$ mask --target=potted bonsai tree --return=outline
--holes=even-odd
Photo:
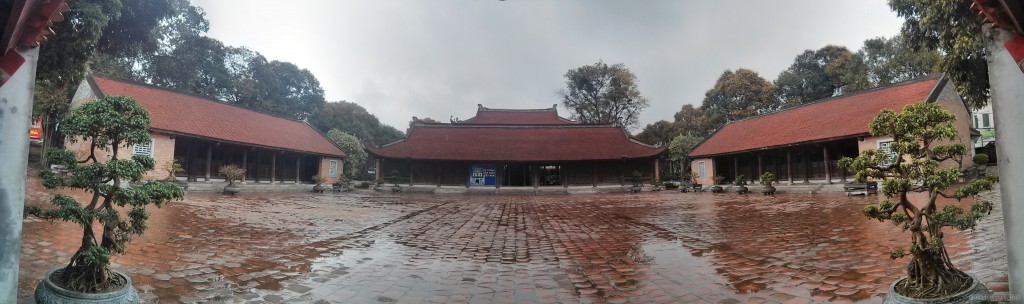
[[[692,182],[691,176],[693,175],[689,172],[681,172],[680,175],[680,180],[679,191],[683,193],[689,192],[689,188],[692,187]]]
[[[632,181],[632,185],[629,189],[629,191],[633,193],[637,193],[641,192],[643,184],[642,175],[639,171],[632,171],[630,178],[631,183]]]
[[[49,271],[36,288],[35,295],[37,303],[137,303],[139,298],[128,276],[110,269],[111,255],[124,253],[127,245],[134,236],[140,235],[147,229],[148,205],[159,206],[169,201],[181,199],[184,193],[182,188],[165,181],[141,181],[144,173],[155,168],[154,160],[148,156],[136,155],[126,158],[125,147],[150,142],[149,131],[150,119],[148,113],[131,98],[119,96],[109,96],[82,105],[70,111],[62,122],[62,131],[70,140],[88,143],[87,155],[81,159],[74,152],[53,148],[48,151],[47,156],[50,163],[62,166],[67,174],[59,174],[47,168],[39,173],[46,189],[69,188],[87,192],[91,199],[86,202],[79,202],[71,196],[57,194],[50,201],[56,208],[45,209],[39,206],[27,206],[24,211],[26,216],[34,216],[51,221],[73,222],[82,230],[81,243],[66,266]],[[136,183],[132,188],[122,188],[127,182]],[[100,157],[100,153],[108,154],[109,158]],[[95,232],[98,226],[102,232]]]
[[[177,185],[183,189],[187,190],[188,186],[188,182],[177,180],[176,176],[177,174],[185,171],[177,160],[171,160],[166,163],[164,170],[168,172],[168,176],[163,180]]]
[[[402,192],[403,190],[402,186],[398,184],[400,179],[399,177],[400,173],[397,169],[390,172],[392,173],[390,178],[392,183],[391,190],[393,192]]]
[[[313,192],[318,193],[323,193],[326,189],[327,188],[323,185],[326,181],[326,178],[323,177],[319,175],[313,175],[311,178],[312,180],[315,184],[313,188]]]
[[[949,188],[960,181],[960,166],[949,168],[941,164],[953,162],[960,164],[967,150],[964,144],[956,142],[958,132],[953,123],[957,117],[933,103],[908,104],[900,113],[889,110],[882,111],[869,125],[869,132],[875,136],[891,136],[893,140],[889,154],[869,149],[856,158],[842,158],[839,166],[856,173],[857,182],[863,183],[869,179],[882,180],[883,201],[864,207],[863,214],[869,218],[892,223],[910,234],[909,247],[893,250],[890,256],[895,259],[910,256],[907,277],[899,279],[890,286],[885,302],[965,303],[972,299],[987,298],[988,291],[980,281],[958,269],[951,263],[944,244],[943,227],[952,227],[960,230],[973,229],[979,219],[991,211],[994,205],[987,201],[977,201],[968,210],[954,205],[939,206],[939,197],[958,199],[975,196],[980,192],[993,189],[994,178],[974,179],[954,190]],[[923,193],[925,198],[915,203],[907,193]]]
[[[224,177],[229,184],[223,188],[223,193],[232,195],[236,194],[240,192],[240,188],[235,184],[236,181],[240,181],[245,174],[246,170],[238,166],[231,164],[233,165],[226,165],[222,166],[218,169],[218,173]]]
[[[760,178],[760,183],[763,187],[762,188],[762,194],[767,196],[770,195],[775,195],[776,189],[772,184],[777,181],[776,177],[773,173],[769,172],[764,172]]]
[[[974,169],[978,176],[986,176],[987,166],[990,160],[988,155],[981,153],[974,156],[972,160],[975,166]]]
[[[744,175],[739,175],[734,182],[734,185],[737,186],[736,192],[739,194],[746,194],[750,191],[749,190],[746,186],[748,182],[745,177]]]
[[[714,193],[723,193],[724,191],[722,187],[721,186],[722,181],[724,181],[725,177],[721,175],[717,175],[713,177],[713,179],[714,185],[709,189]]]

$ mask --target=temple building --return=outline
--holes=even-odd
[[[951,83],[938,74],[886,86],[822,100],[776,112],[730,122],[717,130],[689,153],[694,180],[700,184],[713,184],[713,176],[722,175],[727,183],[742,175],[755,182],[763,172],[773,172],[781,183],[821,183],[846,182],[852,180],[852,173],[838,168],[838,160],[844,157],[853,157],[870,148],[885,152],[892,142],[892,138],[871,136],[868,131],[868,124],[884,109],[900,111],[909,103],[936,102],[943,108],[957,116],[958,141],[968,147],[972,146],[971,114]],[[963,159],[970,160],[973,156],[973,150]]]
[[[594,125],[577,123],[559,116],[555,108],[522,110],[492,109],[478,105],[476,117],[464,120],[454,120],[450,123],[431,123],[415,119],[406,137],[379,147],[366,147],[367,151],[376,159],[376,178],[409,185],[484,187],[563,187],[578,186],[597,187],[602,185],[619,186],[629,184],[633,172],[639,171],[648,182],[658,179],[659,160],[665,154],[666,148],[649,145],[631,138],[623,128],[611,125]]]
[[[117,95],[131,97],[147,110],[151,119],[150,130],[151,144],[129,147],[130,153],[152,156],[156,162],[156,169],[145,173],[144,179],[161,179],[167,177],[166,167],[176,160],[184,169],[177,177],[191,182],[221,180],[216,170],[223,165],[233,164],[247,169],[242,183],[308,183],[314,175],[324,176],[330,184],[342,175],[344,152],[307,123],[263,113],[199,96],[163,89],[150,85],[90,75],[79,86],[72,100],[72,108],[99,98]],[[66,148],[86,154],[89,145],[79,141],[75,142],[68,140]]]

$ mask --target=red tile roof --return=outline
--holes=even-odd
[[[93,76],[91,80],[99,96],[119,95],[132,97],[150,113],[152,130],[242,144],[332,156],[344,157],[345,153],[309,125],[303,122],[283,118],[191,95],[169,91],[151,86],[131,83],[112,79]]]
[[[841,96],[802,106],[773,113],[733,122],[727,124],[713,134],[688,154],[692,157],[728,154],[819,141],[867,135],[869,122],[883,109],[901,110],[905,105],[925,101],[938,82],[938,74],[906,82],[864,92]]]
[[[407,158],[433,160],[519,161],[608,160],[626,158],[641,158],[654,156],[665,151],[666,147],[654,147],[642,144],[628,137],[621,128],[612,126],[576,125],[498,125],[424,124],[414,126],[406,138],[379,148],[368,147],[367,150],[374,155],[390,158]]]
[[[558,125],[573,124],[573,121],[558,116],[557,111],[555,107],[544,109],[530,109],[526,110],[514,109],[490,109],[478,104],[478,110],[475,117],[455,123],[464,124],[499,124],[522,125],[554,124]]]

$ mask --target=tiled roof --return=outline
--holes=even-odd
[[[667,148],[644,145],[629,138],[621,128],[612,126],[576,125],[482,125],[460,124],[421,124],[413,127],[405,139],[392,143],[380,148],[366,148],[371,154],[389,158],[405,158],[435,160],[519,161],[611,160],[611,159],[651,157],[663,152]]]
[[[122,95],[132,97],[150,113],[152,130],[242,144],[332,156],[346,156],[343,152],[320,133],[304,122],[287,119],[191,95],[169,91],[148,85],[136,84],[102,77],[92,76],[91,80],[102,96]]]
[[[558,116],[556,108],[520,110],[521,109],[490,109],[478,104],[478,110],[475,117],[465,120],[456,122],[460,124],[497,124],[520,125],[557,124],[573,124],[574,122]]]
[[[690,157],[728,154],[819,141],[868,135],[868,123],[883,109],[901,110],[905,105],[924,101],[939,81],[939,75],[933,75],[864,92],[832,98],[810,104],[726,124],[689,153]]]

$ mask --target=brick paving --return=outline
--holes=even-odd
[[[901,276],[906,260],[890,261],[887,253],[904,243],[905,235],[890,224],[867,220],[859,213],[862,206],[878,197],[848,197],[840,195],[781,195],[774,197],[680,193],[673,192],[558,196],[488,196],[426,195],[357,192],[338,194],[245,194],[233,197],[210,194],[189,194],[186,200],[153,210],[148,233],[130,244],[126,255],[115,258],[114,269],[129,273],[146,302],[277,303],[798,303],[833,301],[880,302],[890,282]],[[946,233],[950,254],[957,265],[981,278],[998,297],[1007,297],[1006,253],[1000,208],[996,209],[975,231]],[[25,224],[18,300],[31,303],[32,289],[47,270],[66,264],[77,243],[76,228],[68,223],[49,223],[29,218]],[[30,181],[29,201],[36,205],[49,196]]]

